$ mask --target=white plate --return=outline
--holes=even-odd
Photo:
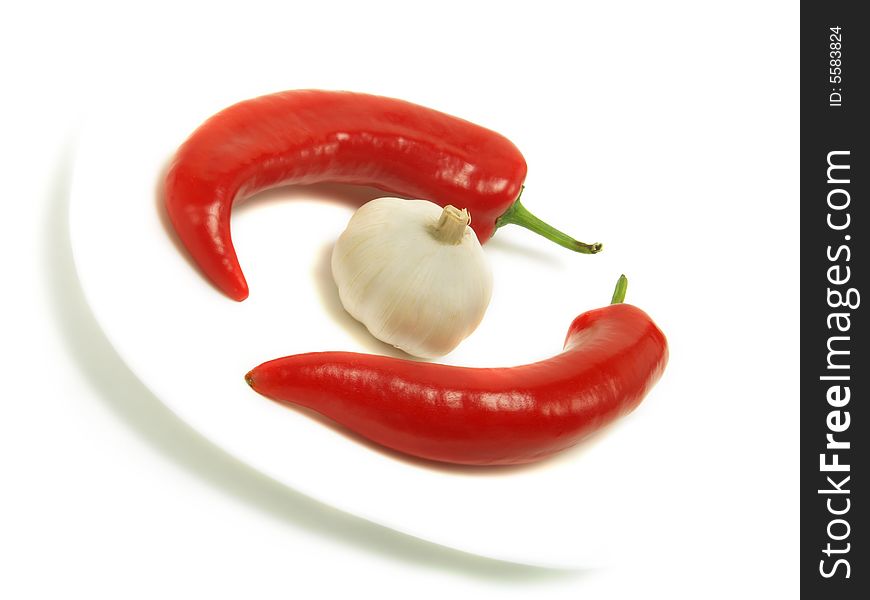
[[[655,442],[655,432],[643,421],[656,401],[650,398],[635,413],[576,448],[541,464],[517,468],[477,469],[436,466],[379,449],[305,413],[277,405],[250,390],[242,377],[252,367],[271,358],[307,351],[334,350],[393,353],[342,311],[328,268],[331,245],[360,201],[379,195],[371,190],[331,186],[273,190],[235,208],[233,222],[234,242],[250,286],[250,298],[241,304],[227,299],[203,279],[171,236],[160,208],[160,183],[167,161],[179,143],[210,114],[235,101],[267,91],[241,85],[181,97],[155,89],[112,99],[96,109],[84,130],[75,168],[70,220],[74,256],[86,297],[114,347],[142,381],[182,419],[235,456],[284,484],[345,511],[433,542],[489,557],[537,565],[572,567],[600,565],[622,556],[638,531],[633,522],[643,491],[641,448]],[[606,303],[619,271],[612,258],[577,256],[517,228],[499,231],[486,247],[493,264],[495,289],[491,307],[480,328],[443,362],[473,366],[516,365],[558,353],[569,323],[580,312]],[[566,224],[595,222],[594,206],[565,198],[564,181],[529,186],[526,205]],[[437,107],[463,105],[446,94],[426,102]],[[471,113],[486,110],[469,98]],[[596,237],[588,226],[583,236]]]

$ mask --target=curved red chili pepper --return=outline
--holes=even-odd
[[[169,217],[181,240],[204,273],[225,293],[236,300],[244,300],[249,292],[230,237],[230,213],[233,202],[278,185],[330,182],[368,185],[397,194],[465,208],[473,215],[472,225],[482,243],[490,238],[498,226],[510,223],[521,224],[573,250],[591,254],[601,250],[601,244],[582,244],[533,217],[518,201],[527,169],[524,158],[511,142],[499,134],[455,117],[404,101],[357,93],[310,90],[295,90],[260,97],[238,103],[214,115],[198,128],[179,149],[165,179],[165,200]]]
[[[631,305],[617,303],[578,315],[569,328],[563,352],[548,360],[511,368],[466,368],[346,352],[329,352],[294,355],[261,364],[245,376],[255,391],[280,402],[314,409],[368,439],[401,452],[437,461],[478,465],[516,464],[536,461],[571,446],[614,419],[633,410],[662,375],[668,358],[666,337],[645,312]],[[622,277],[613,301],[621,302],[626,283]]]

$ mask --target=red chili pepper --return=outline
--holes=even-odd
[[[524,226],[582,254],[600,252],[601,245],[580,243],[534,217],[518,202],[527,170],[523,156],[511,142],[499,134],[444,113],[396,99],[346,92],[295,90],[259,97],[233,105],[205,121],[178,150],[165,181],[165,203],[174,228],[197,264],[218,287],[235,300],[244,300],[249,293],[230,236],[230,211],[234,202],[276,185],[333,182],[368,185],[397,194],[468,209],[473,218],[472,225],[482,243],[489,239],[497,228],[510,222]]]
[[[616,418],[633,410],[662,375],[668,359],[667,339],[646,313],[632,305],[622,304],[627,283],[622,276],[611,305],[581,314],[570,325],[563,353],[545,361],[511,368],[466,368],[354,353],[334,352],[299,354],[264,363],[247,374],[245,379],[255,391],[283,403],[310,408],[377,443],[411,455],[444,462],[479,465],[515,464],[535,461],[569,447]]]

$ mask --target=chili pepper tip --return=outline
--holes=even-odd
[[[254,386],[254,382],[252,372],[248,372],[245,376],[245,380],[248,385],[253,388]]]

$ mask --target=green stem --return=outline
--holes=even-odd
[[[612,297],[611,304],[623,303],[626,295],[628,283],[626,276],[624,274],[619,277]]]
[[[604,246],[600,243],[588,244],[576,240],[570,236],[558,230],[535,216],[521,204],[520,199],[524,186],[518,197],[508,210],[496,220],[496,229],[508,224],[515,224],[526,228],[570,250],[584,254],[595,254],[601,251]]]

